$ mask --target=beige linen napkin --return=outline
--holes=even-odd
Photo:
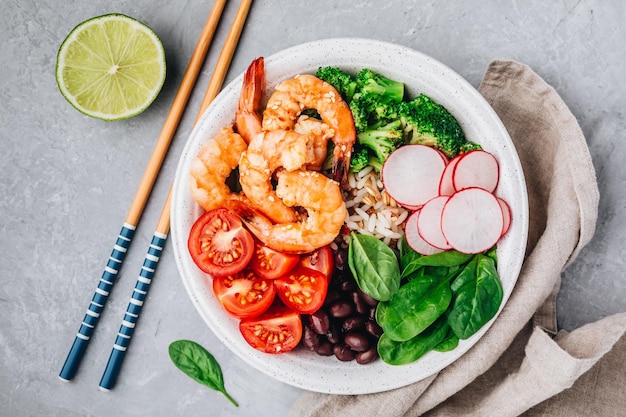
[[[498,114],[512,137],[522,163],[528,187],[530,217],[527,253],[516,287],[499,317],[477,344],[458,360],[437,374],[409,386],[381,393],[356,396],[337,396],[306,392],[296,402],[290,413],[292,417],[317,416],[367,417],[372,416],[557,416],[626,416],[626,313],[615,315],[585,326],[570,333],[557,332],[555,305],[561,273],[593,235],[597,218],[598,192],[595,174],[585,139],[574,117],[556,92],[528,67],[512,61],[493,61],[489,66],[479,90]]]

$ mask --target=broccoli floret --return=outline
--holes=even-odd
[[[371,128],[374,125],[383,125],[399,119],[399,110],[401,103],[387,99],[383,96],[376,95],[369,93],[363,93],[357,92],[350,103],[349,106],[352,113],[357,132],[361,132]]]
[[[381,96],[386,100],[401,102],[404,97],[404,84],[400,82],[389,79],[369,69],[365,68],[358,73],[356,77],[356,82],[358,86],[358,91],[361,93],[373,94]]]
[[[421,94],[411,101],[402,103],[400,107],[400,115],[404,128],[405,138],[408,143],[415,144],[421,144],[435,147],[440,150],[449,157],[453,157],[459,154],[462,146],[468,146],[464,133],[456,119],[450,114],[446,108],[434,101],[424,94]]]
[[[400,121],[399,120],[388,124],[368,129],[357,134],[357,140],[358,144],[371,150],[382,165],[392,152],[405,143]]]
[[[369,123],[369,119],[372,108],[372,97],[368,95],[357,94],[352,100],[349,105],[353,118],[357,133],[366,129]]]
[[[475,150],[482,150],[482,146],[476,143],[469,141],[465,141],[461,146],[459,152],[459,154],[466,153]]]
[[[329,66],[327,67],[319,67],[317,71],[316,76],[334,87],[342,96],[347,102],[351,101],[357,89],[357,83],[355,77],[342,71],[341,69]]]
[[[359,172],[368,166],[372,166],[375,172],[380,172],[382,168],[382,164],[375,155],[373,155],[369,148],[361,147],[357,145],[352,155],[350,166],[350,172],[357,173]]]
[[[381,172],[383,164],[378,160],[376,156],[370,155],[369,154],[368,165],[369,165],[373,167],[374,171],[379,172]]]
[[[353,173],[359,172],[367,166],[369,161],[369,152],[367,148],[361,147],[355,147],[351,157],[350,164],[350,172],[355,172]]]
[[[363,69],[357,74],[356,79],[357,88],[349,104],[354,120],[357,132],[361,132],[366,130],[374,124],[385,124],[390,122],[399,118],[398,107],[402,101],[404,96],[404,84],[387,78],[369,69]]]

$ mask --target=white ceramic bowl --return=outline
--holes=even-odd
[[[238,356],[261,371],[287,384],[313,391],[338,394],[358,394],[379,392],[404,386],[425,378],[441,370],[456,360],[478,341],[489,328],[493,320],[468,340],[463,340],[455,350],[446,353],[430,352],[413,364],[398,366],[387,365],[380,360],[367,365],[359,365],[355,362],[340,362],[334,357],[323,357],[303,349],[277,355],[268,355],[255,350],[244,341],[238,330],[238,320],[228,315],[213,296],[209,279],[195,266],[187,251],[187,239],[190,228],[203,211],[192,199],[189,191],[188,176],[190,162],[204,142],[211,139],[220,128],[233,122],[243,76],[241,74],[219,94],[204,114],[189,137],[178,165],[173,191],[171,213],[171,237],[179,271],[188,294],[199,313],[216,336]],[[447,67],[430,57],[411,49],[393,44],[365,39],[328,39],[296,46],[265,58],[268,89],[285,79],[301,73],[314,73],[318,67],[330,65],[352,72],[367,67],[390,78],[404,82],[411,97],[423,92],[447,108],[458,120],[468,139],[478,143],[497,157],[501,168],[501,179],[496,193],[510,204],[513,218],[510,230],[498,245],[498,268],[504,291],[503,306],[513,290],[521,267],[527,240],[528,208],[525,182],[520,162],[513,144],[505,128],[493,110],[478,92],[467,81]]]

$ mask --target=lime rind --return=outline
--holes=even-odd
[[[162,43],[154,31],[143,23],[131,17],[121,14],[107,14],[89,19],[76,26],[67,36],[59,48],[56,65],[56,76],[57,84],[62,94],[70,104],[82,113],[95,118],[109,121],[126,119],[138,115],[147,109],[157,97],[165,81],[166,70],[165,53]]]

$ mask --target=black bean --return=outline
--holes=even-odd
[[[368,320],[365,324],[365,329],[368,333],[377,338],[378,338],[382,335],[383,331],[383,329],[373,320]]]
[[[368,341],[367,337],[360,333],[355,332],[351,332],[344,336],[344,343],[350,347],[353,350],[357,352],[362,352],[367,351],[370,347],[369,341]]]
[[[333,347],[333,352],[337,358],[341,361],[352,361],[355,357],[355,352],[350,349],[347,345],[341,344],[342,345],[337,345]]]
[[[352,278],[344,272],[340,271],[335,271],[335,272],[330,283],[331,288],[335,288],[339,291],[344,291],[341,289],[343,285],[347,285],[345,283],[352,280]]]
[[[316,333],[323,335],[327,333],[329,329],[330,325],[329,318],[327,314],[323,310],[319,310],[309,316],[309,319],[311,327]]]
[[[369,348],[368,350],[363,352],[359,352],[356,356],[356,362],[360,364],[367,364],[375,360],[378,356],[376,346]]]
[[[325,307],[329,306],[332,302],[338,300],[341,296],[338,290],[333,288],[329,288],[325,299],[324,302],[324,307]]]
[[[327,332],[326,331],[326,336],[329,342],[333,344],[338,344],[341,340],[341,333],[336,324],[331,324]]]
[[[330,342],[326,341],[322,341],[319,345],[315,351],[318,355],[325,356],[329,356],[334,354],[333,346]]]
[[[340,249],[334,252],[335,265],[335,268],[342,271],[346,268],[347,264],[347,251],[343,249]]]
[[[362,300],[370,306],[373,307],[378,306],[376,305],[380,302],[379,301],[368,295],[361,290],[357,288],[357,291]]]
[[[349,316],[353,313],[354,309],[353,304],[347,301],[343,300],[337,300],[331,304],[329,308],[329,312],[332,317],[339,318],[344,318]]]
[[[355,305],[356,309],[357,312],[361,314],[368,314],[370,308],[366,302],[360,296],[358,291],[352,291],[351,296],[351,298]]]
[[[315,351],[319,344],[319,336],[310,326],[305,326],[303,333],[303,338],[302,338],[304,346],[311,351]]]
[[[356,288],[356,284],[355,283],[352,279],[347,279],[340,284],[340,287],[341,291],[348,292],[349,292],[355,289]]]
[[[371,307],[369,311],[369,317],[371,320],[375,320],[376,311],[376,307]]]
[[[342,327],[343,331],[348,332],[358,329],[359,329],[363,328],[366,322],[366,318],[360,315],[355,315],[357,316],[352,316],[345,319],[342,325]]]

